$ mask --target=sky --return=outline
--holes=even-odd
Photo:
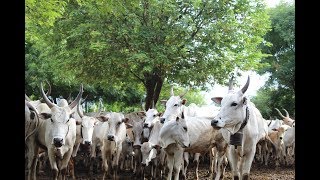
[[[239,86],[234,86],[234,90],[240,90],[245,84],[249,74],[250,78],[250,83],[248,89],[245,94],[249,97],[256,96],[257,91],[264,85],[267,80],[269,75],[265,75],[261,76],[256,73],[253,71],[246,71],[248,72],[243,72],[241,77],[236,78],[236,82],[238,82]],[[204,95],[205,100],[208,105],[212,104],[212,102],[211,98],[214,97],[218,96],[223,97],[228,91],[228,87],[226,86],[222,86],[218,84],[217,84],[213,86],[209,92],[202,92]],[[281,0],[265,0],[267,6],[271,8],[276,6],[280,1]],[[291,2],[294,0],[284,0],[287,2]]]

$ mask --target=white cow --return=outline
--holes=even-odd
[[[141,177],[141,159],[142,161],[141,153],[142,137],[143,129],[143,125],[145,118],[145,111],[140,111],[136,112],[132,112],[125,115],[125,117],[129,119],[128,122],[128,123],[132,125],[132,128],[127,129],[127,133],[133,143],[134,159],[133,166],[133,170],[134,176],[139,177]]]
[[[219,112],[215,111],[217,108],[212,107],[198,108],[195,104],[191,104],[191,106],[185,106],[186,100],[181,98],[185,95],[185,93],[178,96],[174,96],[173,90],[172,86],[170,91],[171,97],[167,101],[162,99],[162,103],[165,103],[166,108],[161,118],[160,117],[161,122],[166,122],[181,116],[183,111],[186,121],[188,122],[189,118],[194,119],[192,120],[197,121],[188,133],[190,138],[192,137],[194,141],[190,142],[193,150],[197,148],[198,152],[189,150],[184,153],[185,165],[183,169],[183,176],[186,176],[186,174],[188,163],[189,152],[195,153],[199,153],[210,152],[210,172],[213,177],[213,171],[214,163],[212,158],[211,149],[214,145],[212,139],[214,139],[217,133],[212,133],[218,131],[213,129],[210,125],[211,122],[209,118],[213,118],[216,114],[214,114]],[[199,136],[206,134],[213,136],[205,142],[202,141],[198,144],[193,144],[198,140]],[[220,158],[223,158],[224,153],[223,148],[219,148],[216,150],[220,150],[223,152],[215,153],[219,156],[219,162],[221,162]],[[210,113],[202,112],[205,110],[209,110],[211,109]],[[198,172],[196,170],[196,176],[198,176]],[[203,149],[203,146],[207,146],[208,147]],[[225,143],[220,146],[226,146]],[[191,120],[187,125],[191,124]],[[199,163],[197,161],[197,169]],[[221,163],[217,166],[223,165]],[[205,127],[208,125],[210,127]],[[199,156],[199,154],[196,155]],[[200,122],[203,121],[205,122]]]
[[[56,179],[59,177],[65,178],[67,167],[73,148],[75,142],[76,134],[76,123],[75,119],[71,118],[71,109],[76,106],[82,95],[83,91],[83,86],[81,85],[79,94],[76,99],[72,103],[65,107],[60,107],[50,101],[45,94],[43,90],[42,83],[41,86],[41,94],[44,100],[50,109],[50,114],[44,113],[39,114],[39,127],[36,133],[34,140],[28,144],[28,158],[30,163],[31,164],[27,166],[32,170],[30,172],[36,173],[35,172],[39,148],[46,149],[49,157],[50,164],[53,174],[53,178]],[[29,180],[33,177],[35,180],[35,174],[28,176]]]
[[[181,168],[183,165],[183,156],[184,148],[189,147],[190,143],[188,132],[187,133],[188,129],[184,117],[183,112],[181,117],[176,117],[176,120],[171,120],[164,122],[164,124],[160,131],[160,145],[164,150],[166,153],[166,160],[168,169],[167,180],[171,180],[173,170],[175,171],[174,180],[178,180],[179,179],[179,175]]]
[[[159,114],[156,109],[149,109],[146,114],[146,120],[145,122],[152,124],[152,128],[147,142],[144,142],[141,147],[143,173],[143,177],[144,175],[144,171],[145,167],[149,165],[150,162],[151,166],[151,174],[152,178],[156,179],[162,176],[162,175],[164,164],[165,153],[163,149],[161,149],[160,144],[160,138],[159,134],[161,129],[163,125],[160,121],[159,118]]]
[[[104,171],[103,175],[103,179],[107,178],[107,176],[111,176],[113,180],[114,179],[118,178],[117,176],[118,170],[118,166],[120,154],[122,151],[122,144],[124,140],[125,142],[126,136],[126,124],[125,124],[128,120],[129,119],[123,117],[125,116],[121,113],[112,112],[104,116],[98,116],[97,118],[101,121],[103,122],[100,128],[101,130],[99,134],[97,134],[97,136],[100,140],[102,143],[101,150],[103,170]]]
[[[220,111],[216,117],[211,121],[211,125],[215,128],[222,130],[222,134],[225,139],[229,144],[227,152],[227,156],[230,163],[234,179],[248,180],[250,172],[251,165],[256,151],[256,145],[259,140],[267,137],[267,124],[259,111],[255,106],[244,94],[247,90],[250,82],[249,76],[244,87],[240,90],[236,92],[235,91],[229,90],[228,94],[224,97],[216,97],[212,98],[213,101],[221,105]]]

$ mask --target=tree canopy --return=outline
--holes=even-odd
[[[115,1],[111,0],[103,1],[99,0],[83,1],[63,1],[59,3],[54,3],[50,1],[34,1],[28,0],[25,5],[33,7],[34,11],[26,11],[27,22],[26,39],[27,78],[29,83],[37,82],[37,79],[50,78],[55,82],[61,82],[70,86],[80,82],[104,89],[127,87],[139,89],[143,86],[146,97],[146,109],[150,107],[153,101],[158,101],[164,82],[169,84],[176,83],[189,89],[198,88],[206,88],[207,83],[211,84],[218,83],[222,84],[228,80],[229,74],[236,69],[244,70],[254,70],[265,67],[266,63],[261,62],[261,58],[268,56],[260,50],[262,45],[268,43],[263,38],[270,28],[270,21],[264,5],[260,0],[217,1],[203,0],[155,1],[151,0]],[[45,9],[40,8],[47,2],[49,6]],[[51,17],[47,21],[43,21],[47,15]],[[41,31],[37,31],[37,25],[41,26]]]

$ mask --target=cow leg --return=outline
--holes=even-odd
[[[242,180],[249,180],[249,176],[252,163],[253,159],[255,154],[256,148],[247,148],[243,153],[244,155],[241,160],[240,164],[240,168],[242,176]],[[247,143],[248,146],[246,147],[252,147],[254,146]]]
[[[209,149],[209,154],[208,152],[210,164],[209,167],[209,179],[214,179],[216,175],[215,172],[216,172],[215,168],[216,168],[217,159],[216,154],[217,152],[216,147],[213,147],[213,149],[212,147],[210,151]]]
[[[172,176],[174,161],[174,156],[169,154],[167,154],[167,160],[166,158],[168,171],[167,176],[166,180],[167,178],[167,180],[171,180]]]
[[[48,148],[48,154],[50,165],[52,171],[53,177],[54,180],[58,180],[58,174],[59,170],[58,169],[55,155],[52,149],[50,148]]]
[[[196,175],[196,179],[198,180],[199,178],[199,172],[198,174],[199,165],[200,159],[199,161],[200,155],[200,153],[195,153],[193,162],[197,163],[196,164],[196,170],[195,171]]]
[[[73,179],[76,179],[74,169],[75,164],[74,159],[75,158],[71,157],[68,163],[68,168],[70,172],[70,176],[71,175]],[[68,172],[67,170],[66,174]]]
[[[174,156],[174,167],[173,165],[175,172],[174,180],[179,180],[179,176],[181,167],[183,163],[183,151],[184,151],[183,149],[179,147],[179,149],[175,151]]]
[[[189,164],[189,153],[188,152],[184,152],[183,154],[184,166],[182,168],[182,178],[185,179],[186,179],[187,175],[187,168]]]
[[[230,163],[231,168],[233,177],[234,177],[234,180],[239,180],[240,174],[238,167],[238,163],[239,157],[237,153],[237,150],[236,150],[234,145],[230,145],[228,148],[227,152],[227,156]],[[236,147],[239,149],[240,149],[240,147]]]
[[[71,167],[72,169],[70,170],[74,169],[74,166],[72,158],[71,158],[73,147],[70,150],[65,153],[63,159],[61,160],[61,164],[59,168],[61,172],[62,179],[65,180],[66,178],[68,165],[71,160],[72,162],[72,167]],[[73,173],[73,177],[74,175],[73,179],[75,179],[74,172]]]

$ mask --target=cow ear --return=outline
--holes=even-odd
[[[183,99],[182,102],[183,106],[184,105],[187,103],[187,99]]]
[[[167,101],[168,100],[160,100],[160,103],[165,106]]]
[[[129,118],[124,118],[123,117],[122,122],[127,123],[129,120]]]
[[[40,113],[39,116],[45,119],[47,119],[51,118],[51,114],[47,113]]]
[[[244,106],[245,105],[247,104],[247,97],[243,97],[243,102],[242,100]]]
[[[132,128],[134,126],[132,124],[126,123],[125,122],[126,128],[127,129]]]
[[[160,116],[160,118],[163,113],[162,112],[158,112],[157,115],[158,116]]]
[[[146,115],[145,111],[140,111],[136,113],[137,115],[141,117]]]
[[[223,98],[221,97],[214,97],[210,99],[219,105],[221,105],[221,102]]]
[[[101,116],[97,116],[99,117],[96,117],[99,121],[104,122],[108,121],[109,117]]]

